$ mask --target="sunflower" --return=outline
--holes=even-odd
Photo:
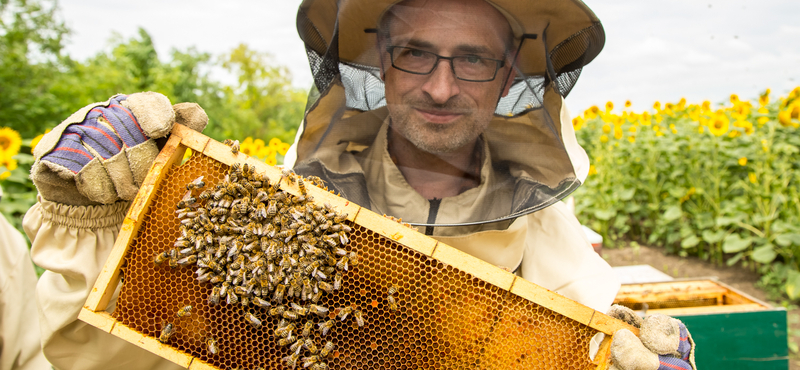
[[[284,155],[287,153],[291,145],[288,143],[283,143],[283,142],[278,146],[277,150],[279,154]]]
[[[605,106],[606,112],[611,112],[609,111],[613,110],[614,106],[613,102],[609,101],[608,101]]]
[[[619,140],[623,138],[623,130],[619,127],[615,127],[614,131],[614,135],[615,139]]]
[[[754,184],[758,183],[757,182],[757,178],[755,174],[751,172],[748,176],[750,182]]]
[[[9,158],[19,153],[22,143],[22,138],[18,132],[10,128],[6,127],[2,127],[0,130],[0,151],[5,157]]]
[[[728,132],[730,122],[727,116],[723,114],[715,114],[711,119],[708,124],[709,132],[718,137],[723,135]]]
[[[253,138],[248,136],[240,143],[240,147],[239,151],[249,156],[254,156],[257,152],[256,148],[254,147]]]
[[[268,145],[273,148],[277,149],[277,147],[283,142],[278,138],[271,138]]]
[[[573,118],[572,123],[574,131],[579,131],[583,125],[584,121],[580,116],[576,116],[578,117]]]
[[[601,135],[600,138],[601,143],[607,143],[609,141],[609,137],[608,136],[604,134],[605,135]]]
[[[625,106],[626,108],[630,108],[632,106],[632,102],[630,100],[626,100],[625,102]]]
[[[746,165],[748,161],[747,157],[740,157],[738,160],[738,164],[741,166],[745,166]]]

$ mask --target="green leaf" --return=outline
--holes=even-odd
[[[717,227],[722,227],[730,225],[738,222],[741,221],[741,220],[743,216],[739,215],[740,216],[728,217],[717,217],[716,222]]]
[[[612,209],[613,210],[603,210],[599,209],[594,211],[594,214],[596,218],[606,221],[609,220],[616,215],[616,211]]]
[[[672,206],[667,208],[662,217],[665,221],[672,221],[676,220],[682,216],[682,211],[680,207],[678,206]]]
[[[685,249],[694,247],[695,246],[700,242],[700,238],[699,238],[695,235],[691,235],[691,236],[685,239],[681,242],[681,247]]]
[[[725,238],[723,243],[722,248],[725,253],[735,253],[743,250],[749,247],[752,243],[752,239],[748,238],[743,239],[737,234],[730,234]]]
[[[739,252],[739,253],[730,258],[726,261],[726,263],[728,266],[732,266],[738,262],[744,255],[744,253],[743,252]]]
[[[777,256],[776,252],[774,250],[774,246],[771,244],[767,244],[761,246],[754,249],[752,255],[751,253],[751,258],[755,261],[764,264],[772,262]]]
[[[717,243],[722,240],[725,235],[725,231],[721,230],[719,230],[715,232],[711,230],[704,230],[701,234],[703,240],[710,244],[714,244]]]
[[[631,200],[632,199],[634,195],[636,190],[635,188],[630,188],[632,189],[626,189],[620,192],[619,193],[619,199],[625,201]]]
[[[791,300],[797,299],[800,295],[800,273],[796,270],[789,270],[784,290]]]
[[[780,234],[775,238],[775,242],[779,245],[783,247],[788,247],[793,244],[800,246],[800,234],[796,233],[787,233],[785,234]]]

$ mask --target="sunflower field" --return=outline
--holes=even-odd
[[[593,106],[572,120],[577,137],[589,155],[592,163],[586,183],[575,193],[576,211],[581,222],[602,234],[608,247],[630,241],[663,247],[669,252],[683,256],[692,255],[720,264],[741,264],[762,274],[762,285],[769,290],[784,294],[793,301],[800,298],[800,143],[800,86],[784,97],[772,98],[769,88],[753,101],[743,100],[732,94],[728,102],[692,104],[683,99],[676,103],[654,103],[652,110],[637,113],[629,109],[630,102],[619,112],[610,101],[602,108]]]

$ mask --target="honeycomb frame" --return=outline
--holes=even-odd
[[[636,328],[571,300],[314,186],[307,185],[307,190],[316,202],[329,204],[347,215],[347,220],[353,227],[351,242],[363,259],[358,267],[354,267],[342,291],[333,292],[332,302],[346,301],[350,305],[364,310],[367,323],[363,329],[351,322],[329,336],[339,343],[329,362],[331,368],[481,368],[608,369],[610,340],[616,331],[625,327],[638,335]],[[189,369],[222,369],[243,367],[290,368],[279,361],[289,349],[276,347],[269,333],[249,335],[255,330],[231,318],[233,307],[210,309],[189,292],[196,292],[203,283],[185,277],[194,275],[188,268],[172,269],[152,265],[152,254],[140,252],[139,239],[143,240],[156,223],[150,221],[150,213],[166,207],[160,198],[170,182],[170,174],[183,168],[181,161],[186,148],[192,149],[199,161],[205,160],[218,170],[236,163],[247,163],[274,182],[281,180],[281,170],[240,153],[233,153],[229,147],[176,123],[171,136],[155,161],[130,208],[111,253],[79,315],[79,319]],[[178,323],[175,338],[166,344],[158,341],[158,334],[167,316],[190,301],[197,306],[191,323]],[[203,341],[207,331],[225,332],[224,357],[203,352]],[[145,282],[136,273],[148,269],[167,269],[159,273],[164,280],[160,283]],[[387,310],[385,288],[396,285],[399,310]],[[593,361],[589,357],[589,344],[598,332],[606,334]],[[282,190],[299,196],[298,184],[281,183]],[[172,288],[175,294],[138,287],[153,286]],[[108,305],[119,289],[119,298],[114,308]],[[155,305],[154,312],[140,306]],[[276,321],[265,320],[265,326],[274,325]],[[142,261],[149,261],[149,267],[142,267]],[[149,293],[129,293],[138,289]]]

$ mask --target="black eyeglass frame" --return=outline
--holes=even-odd
[[[434,71],[442,59],[448,60],[452,73],[456,79],[471,82],[487,82],[495,80],[498,71],[505,66],[505,60],[501,60],[483,57],[477,57],[483,60],[492,61],[496,63],[496,68],[491,78],[478,80],[468,79],[459,77],[455,70],[454,64],[453,63],[454,59],[472,57],[474,55],[459,55],[451,57],[446,57],[427,51],[415,48],[392,45],[388,45],[385,50],[389,53],[391,63],[393,68],[409,73],[419,75],[429,75]],[[395,65],[395,59],[393,53],[396,48],[414,50],[433,55],[437,58],[428,72],[417,72],[404,69]]]

